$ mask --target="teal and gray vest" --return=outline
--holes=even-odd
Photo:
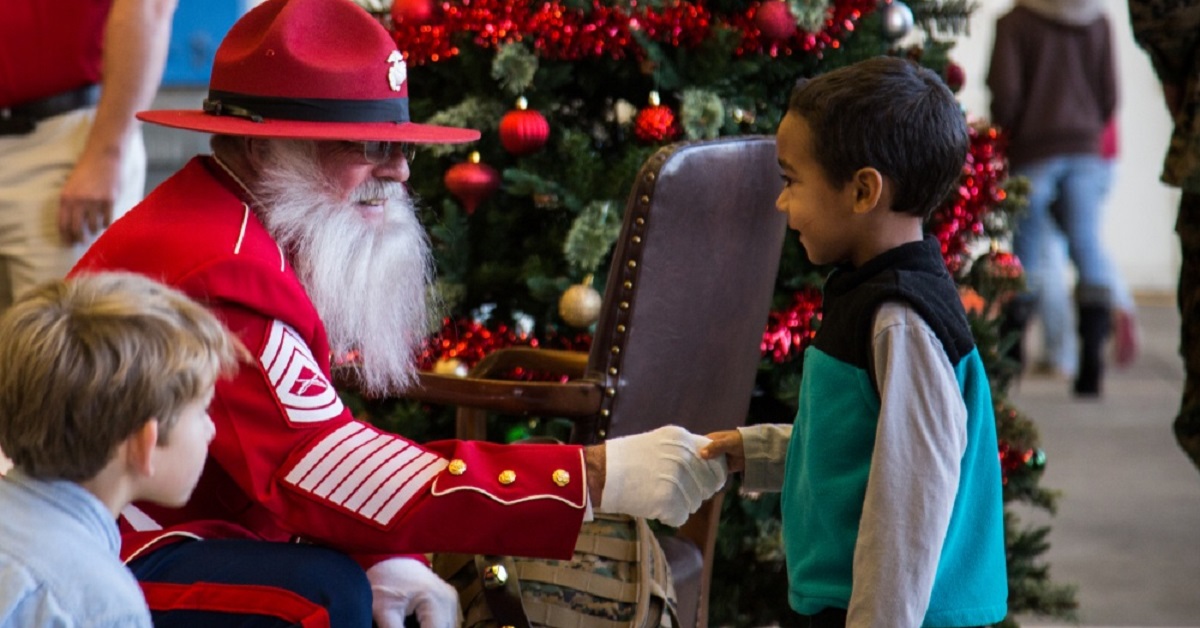
[[[936,238],[930,238],[890,250],[857,269],[838,269],[829,276],[824,289],[823,321],[812,345],[805,351],[798,412],[788,450],[783,496],[784,541],[789,575],[789,602],[801,614],[813,614],[827,607],[847,609],[851,594],[853,556],[863,508],[881,403],[871,370],[873,325],[876,311],[883,302],[902,301],[916,310],[938,337],[953,367],[967,410],[967,450],[961,462],[960,482],[933,586],[924,626],[975,626],[996,623],[1005,616],[1007,592],[1001,482],[995,422],[989,384],[955,286],[944,265]]]

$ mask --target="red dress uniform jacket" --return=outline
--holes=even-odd
[[[255,364],[243,364],[235,379],[219,382],[210,413],[217,427],[208,462],[194,496],[185,507],[173,510],[142,503],[126,511],[124,525],[137,531],[123,537],[123,554],[126,560],[173,537],[251,536],[279,542],[299,538],[354,554],[407,554],[439,551],[570,557],[585,512],[586,486],[582,449],[576,446],[504,445],[471,441],[442,441],[421,446],[352,418],[330,383],[330,351],[322,321],[286,258],[240,194],[242,189],[210,158],[198,156],[104,233],[71,273],[122,269],[148,275],[175,287],[210,307],[254,354]]]

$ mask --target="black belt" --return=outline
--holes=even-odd
[[[23,135],[32,132],[39,121],[82,108],[93,106],[99,101],[100,85],[92,84],[37,100],[9,107],[0,107],[0,135]]]

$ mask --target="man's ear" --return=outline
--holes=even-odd
[[[246,157],[246,163],[252,168],[255,173],[261,172],[263,165],[267,160],[270,147],[267,141],[251,137],[244,137],[240,139],[244,142],[243,151]]]
[[[159,435],[159,423],[157,419],[153,418],[146,422],[124,441],[126,460],[130,470],[144,476],[152,476],[154,472],[154,461]]]
[[[882,175],[876,168],[862,168],[855,172],[850,183],[854,197],[854,214],[864,214],[870,212],[878,206],[883,195],[884,179]]]

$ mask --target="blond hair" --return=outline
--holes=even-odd
[[[19,299],[0,319],[0,447],[18,469],[34,477],[83,481],[93,478],[110,461],[118,446],[153,418],[159,421],[159,444],[164,444],[185,405],[204,399],[220,376],[231,374],[244,349],[211,313],[178,291],[143,276],[127,273],[98,273],[44,283]]]

